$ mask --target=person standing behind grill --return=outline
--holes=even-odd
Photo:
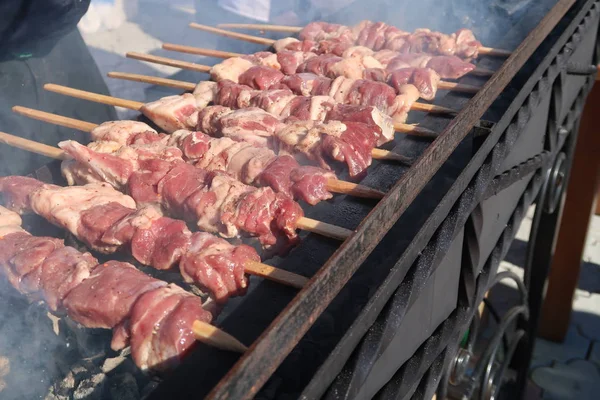
[[[60,141],[70,139],[85,143],[89,142],[88,134],[36,121],[13,113],[11,109],[15,104],[98,123],[117,118],[114,108],[51,93],[43,89],[43,85],[50,82],[108,95],[107,86],[76,26],[89,7],[90,0],[0,0],[0,130],[54,146]],[[27,174],[49,162],[47,158],[0,144],[0,175]]]

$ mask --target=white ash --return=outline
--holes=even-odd
[[[106,379],[106,375],[102,373],[98,373],[93,375],[89,378],[82,380],[78,385],[73,394],[73,399],[76,400],[99,400],[103,398],[102,394],[104,386]]]

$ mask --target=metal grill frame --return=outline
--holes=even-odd
[[[541,154],[503,174],[500,168],[530,117],[531,111],[544,95],[550,95],[552,84],[566,70],[570,53],[577,44],[575,31],[596,22],[598,1],[582,0],[576,4],[551,32],[555,20],[517,53],[518,62],[506,65],[491,81],[494,90],[483,90],[449,126],[441,137],[426,150],[412,170],[401,178],[388,196],[361,224],[358,235],[341,246],[311,281],[311,286],[299,293],[242,358],[203,348],[201,355],[207,358],[218,357],[221,364],[235,364],[209,395],[209,398],[251,398],[257,393],[279,365],[376,245],[417,196],[430,177],[442,166],[454,149],[466,140],[478,146],[468,163],[422,226],[348,330],[329,355],[300,397],[307,399],[318,398],[325,395],[331,398],[348,398],[345,383],[335,388],[337,375],[344,371],[352,373],[352,352],[372,335],[379,346],[378,333],[368,330],[386,307],[395,308],[392,324],[400,324],[405,311],[421,292],[428,276],[435,270],[452,240],[467,223],[470,215],[479,203],[494,193],[533,173],[533,177],[483,271],[473,271],[463,265],[461,273],[461,290],[458,307],[382,390],[380,398],[426,397],[435,391],[443,371],[453,357],[458,337],[466,328],[473,313],[473,306],[482,297],[495,264],[505,252],[527,205],[532,203],[543,182],[542,175],[556,156],[552,151]],[[524,74],[515,78],[509,87],[511,103],[494,107],[501,111],[495,124],[482,121],[472,130],[474,121],[479,119],[491,101],[527,60]],[[157,398],[176,389],[172,383],[160,386],[151,398]],[[193,378],[193,368],[189,367],[179,380]],[[574,2],[563,1],[560,5],[567,6]],[[275,291],[284,291],[288,289],[270,287]],[[261,393],[261,397],[269,398],[269,394]],[[371,352],[368,357],[377,359]]]
[[[499,168],[521,134],[524,126],[531,119],[531,112],[544,96],[552,96],[553,83],[570,68],[569,57],[583,36],[598,25],[598,2],[589,2],[580,9],[568,28],[564,30],[547,51],[547,55],[524,85],[501,120],[492,127],[486,143],[496,135],[500,135],[491,152],[487,153],[469,183],[453,206],[431,240],[414,263],[404,283],[386,306],[388,310],[394,310],[378,318],[397,318],[401,320],[410,304],[410,298],[417,298],[426,281],[412,278],[430,276],[451,242],[451,238],[464,226],[468,227],[467,219],[480,202],[534,172],[533,176],[512,215],[510,221],[485,265],[483,271],[474,271],[468,256],[464,259],[461,274],[461,294],[457,308],[453,313],[394,376],[392,380],[380,391],[377,397],[383,399],[411,397],[429,399],[435,392],[443,371],[454,357],[459,339],[466,330],[476,308],[486,291],[489,281],[506,252],[527,209],[534,201],[544,183],[546,175],[560,150],[567,146],[567,153],[571,153],[576,137],[577,124],[586,98],[594,82],[594,75],[590,75],[567,115],[559,126],[566,127],[570,135],[557,135],[557,126],[548,130],[548,141],[552,146],[539,155],[504,173]],[[340,377],[328,389],[326,397],[331,399],[352,398],[352,380],[353,368],[365,368],[373,354],[362,354],[363,359],[356,359],[356,351],[352,360],[341,369]],[[303,394],[304,399],[321,397],[319,389],[322,373],[333,367],[333,362],[328,360]],[[373,343],[381,342],[383,333],[378,329],[369,331],[358,346],[369,340]],[[466,228],[465,243],[476,233]],[[543,282],[545,274],[538,274],[535,280]],[[540,298],[541,293],[534,293],[533,299]],[[528,357],[522,365],[526,372]],[[474,158],[481,155],[482,146]],[[543,202],[543,196],[536,201]],[[450,191],[444,200],[451,196]],[[396,320],[395,325],[402,323]]]

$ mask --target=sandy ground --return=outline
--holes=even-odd
[[[207,78],[205,74],[180,70],[175,68],[137,61],[125,57],[125,52],[132,51],[158,55],[200,63],[211,62],[201,57],[169,52],[161,49],[161,43],[174,43],[210,47],[209,38],[199,32],[187,27],[188,23],[194,21],[194,2],[187,0],[162,1],[158,0],[115,0],[115,2],[94,0],[89,12],[78,25],[103,75],[111,71],[127,72],[185,80],[192,82]],[[592,399],[600,386],[600,218],[594,216],[587,241],[580,284],[573,301],[574,314],[568,336],[564,344],[557,344],[538,339],[531,372],[532,381],[541,388],[542,397],[546,399]],[[106,82],[113,96],[142,101],[153,100],[169,94],[176,94],[180,91],[136,82],[131,82],[107,78]],[[507,260],[523,260],[533,212],[529,212],[518,233],[517,239]],[[504,261],[500,269],[510,269],[522,275],[522,266]],[[137,114],[129,110],[118,109],[121,119]]]

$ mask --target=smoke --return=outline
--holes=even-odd
[[[53,321],[48,317],[46,307],[38,303],[31,303],[19,293],[4,279],[0,278],[0,377],[0,398],[9,400],[43,398],[51,385],[65,376],[73,363],[85,355],[77,350],[80,341],[63,334],[57,335],[54,330]],[[540,20],[555,2],[550,0],[496,0],[492,1],[464,0],[442,2],[438,0],[357,0],[344,8],[324,17],[327,21],[345,24],[354,24],[365,19],[383,21],[409,31],[420,27],[450,33],[464,27],[472,29],[484,44],[494,46],[502,44],[501,39],[510,28],[518,26],[522,29],[522,38]],[[189,42],[172,36],[183,30],[171,29],[172,22],[143,15],[145,7],[140,7],[139,16],[133,19],[163,42],[173,42],[244,53],[248,53],[263,50],[264,46],[221,37],[213,34],[189,30]],[[196,20],[201,23],[211,25],[228,22],[256,22],[242,17],[237,17],[218,8],[215,0],[195,0]],[[237,298],[221,315],[220,320],[224,319],[244,298]],[[81,331],[93,342],[108,345],[108,338],[98,338],[88,332]],[[198,75],[192,72],[183,72],[178,78],[191,81],[197,80]],[[171,19],[185,25],[184,14],[171,15]],[[282,38],[285,34],[264,34],[264,36]],[[301,24],[311,22],[299,16]],[[156,7],[167,7],[167,3],[161,2]],[[138,47],[127,50],[140,50]],[[184,59],[183,55],[174,57]]]
[[[8,361],[8,367],[5,367],[3,373],[8,372],[0,378],[4,382],[3,389],[0,393],[0,398],[9,400],[16,399],[32,399],[44,397],[53,381],[62,374],[61,365],[55,361],[61,359],[67,355],[69,350],[67,343],[53,332],[53,325],[47,314],[47,309],[43,304],[35,303],[31,304],[6,281],[3,277],[0,281],[0,291],[1,295],[0,308],[0,358]]]
[[[404,30],[411,31],[418,28],[426,28],[446,33],[451,33],[461,28],[471,28],[483,43],[498,43],[510,28],[523,22],[522,20],[526,15],[529,22],[536,24],[556,1],[552,0],[497,0],[491,1],[469,0],[446,1],[430,0],[405,0],[397,1],[393,0],[371,1],[356,0],[353,4],[326,18],[328,21],[344,24],[353,24],[366,19],[385,22]],[[539,9],[531,13],[534,6]]]
[[[503,38],[509,30],[515,28],[523,30],[517,36],[524,37],[542,18],[557,0],[495,0],[491,1],[469,0],[444,1],[434,0],[356,0],[342,8],[332,11],[331,7],[317,6],[319,2],[304,1],[305,5],[309,9],[294,10],[298,15],[298,20],[294,25],[303,25],[317,19],[348,25],[352,25],[364,20],[382,21],[408,31],[420,28],[426,28],[450,34],[461,28],[468,28],[474,31],[478,39],[491,46],[500,46]],[[218,7],[215,1],[196,0],[196,20],[202,24],[214,25],[218,23],[257,23],[261,22],[226,12]],[[250,53],[263,50],[263,46],[204,33],[200,40],[202,46],[243,53]],[[293,9],[292,2],[284,0],[280,2],[271,1],[271,23],[278,23],[279,12],[285,11],[285,5],[289,5],[288,10]],[[288,34],[262,32],[260,36],[280,38]],[[349,3],[344,0],[341,4]]]

